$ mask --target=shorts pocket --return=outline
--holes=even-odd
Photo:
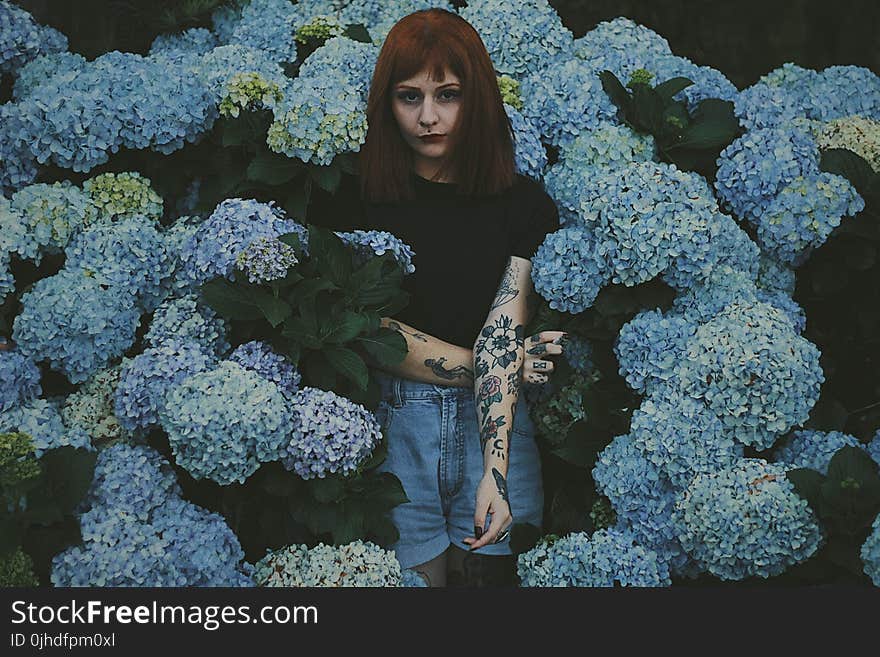
[[[389,402],[382,399],[374,412],[374,416],[379,425],[383,435],[387,437],[388,427],[389,429],[394,412],[394,406]]]

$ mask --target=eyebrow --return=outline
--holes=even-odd
[[[398,84],[395,88],[404,89],[410,89],[421,90],[421,88],[414,86],[402,84]],[[438,86],[437,89],[441,89],[452,86],[460,86],[460,83],[456,82],[451,82],[453,83],[448,83]]]

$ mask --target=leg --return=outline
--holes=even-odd
[[[420,565],[413,566],[412,570],[416,571],[425,580],[429,587],[446,587],[447,552],[444,552],[433,559]]]
[[[447,550],[448,558],[448,585],[463,587],[498,587],[517,586],[515,571],[515,555],[480,555],[451,545]]]

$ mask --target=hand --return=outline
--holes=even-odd
[[[476,505],[474,517],[475,537],[465,537],[464,542],[470,546],[471,551],[495,542],[496,538],[510,527],[513,521],[509,503],[506,480],[497,469],[493,467],[490,473],[485,473],[478,486],[476,496]],[[483,527],[487,513],[491,515],[488,527]]]
[[[564,347],[566,333],[562,331],[542,331],[525,339],[525,355],[522,373],[522,381],[530,383],[543,384],[548,382],[550,373],[555,369],[555,363],[546,357],[561,354]]]

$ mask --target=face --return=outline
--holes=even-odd
[[[461,88],[459,79],[447,68],[444,79],[438,81],[432,80],[430,71],[423,71],[409,79],[400,82],[392,88],[392,110],[404,139],[413,151],[414,166],[416,173],[425,178],[432,178],[439,168],[440,162],[447,152],[448,146],[461,105]],[[432,139],[422,138],[429,135],[441,135]]]

